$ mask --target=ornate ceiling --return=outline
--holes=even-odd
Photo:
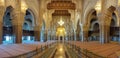
[[[55,10],[55,12],[51,15],[56,16],[70,16],[70,12],[69,14],[68,10]]]
[[[54,9],[56,11],[51,15],[56,16],[70,16],[70,12],[69,14],[68,9],[73,10],[77,9],[76,8],[76,6],[74,2],[73,4],[71,0],[52,0],[51,2],[47,4],[47,9],[49,10]]]
[[[47,5],[47,9],[51,9],[62,10],[66,10],[70,9],[75,10],[76,8],[76,7],[75,3],[71,3],[73,2],[69,0],[52,0],[50,4],[49,2]]]

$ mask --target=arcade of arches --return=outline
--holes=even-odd
[[[39,57],[44,58],[43,56],[45,56],[45,58],[49,58],[47,56],[51,57],[52,58],[73,58],[73,56],[77,58],[96,58],[103,57],[112,58],[116,58],[120,56],[120,49],[119,45],[120,41],[120,0],[0,0],[0,46],[0,51],[6,49],[7,50],[0,52],[0,57],[11,57],[15,56],[16,58],[19,57],[31,57],[35,58]],[[30,45],[29,47],[34,47],[34,48],[22,53],[22,52],[17,54],[15,53],[18,49],[15,51],[14,49],[20,47],[22,48],[18,48],[22,50],[19,51],[23,51],[28,48],[29,49],[28,47],[24,47],[25,45],[23,44]],[[32,54],[32,56],[26,55],[32,52],[31,51],[35,50],[34,52],[36,52],[36,46],[38,48],[37,53],[38,54]],[[41,46],[45,47],[45,49],[46,54],[41,51],[38,52],[38,50],[43,48]],[[81,49],[84,49],[91,52],[92,53],[86,52],[85,53],[90,53],[88,54],[84,54],[84,51],[81,51]],[[10,50],[11,48],[14,51],[12,54],[12,52],[7,54]],[[6,46],[11,44],[10,48],[11,47],[10,49],[5,48],[10,46]],[[50,46],[48,45],[52,46],[46,48],[46,46]],[[71,51],[75,53],[72,55]],[[47,53],[49,51],[46,51],[47,50],[51,50]],[[59,52],[62,51],[62,54]],[[44,55],[39,55],[39,54],[43,54]],[[60,51],[56,51],[59,50],[60,48]],[[70,49],[73,48],[73,50]],[[52,48],[54,49],[50,49],[51,48]],[[50,52],[53,51],[55,52]],[[35,56],[38,55],[40,56]],[[94,56],[97,55],[99,56]]]

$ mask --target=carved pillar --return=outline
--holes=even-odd
[[[81,42],[85,41],[84,40],[83,31],[83,25],[81,25],[81,33],[80,31],[81,38]]]
[[[40,32],[41,34],[40,28],[41,30],[40,26],[35,26],[34,31],[35,41],[40,41],[40,34],[41,36]]]
[[[3,20],[4,12],[5,10],[3,6],[0,6],[0,32],[1,30],[0,35],[0,44],[2,44],[3,31]]]
[[[76,31],[74,29],[74,41],[76,41]]]
[[[81,26],[77,25],[76,34],[76,38],[78,42],[80,39],[80,27]]]
[[[50,35],[48,36],[50,36],[50,40],[52,40],[52,36],[50,31]]]
[[[100,43],[103,43],[101,44],[105,43],[109,43],[110,39],[109,36],[110,38],[110,25],[106,24],[105,24],[105,21],[104,24],[100,24]],[[106,22],[106,23],[110,22],[107,20],[109,22]]]
[[[45,36],[44,41],[45,42],[48,40],[47,35],[47,34],[48,33],[46,29],[44,35]]]
[[[76,37],[77,41],[80,41],[81,37],[80,39],[80,31],[76,31]]]
[[[100,43],[103,43],[101,44],[105,43],[109,43],[110,41],[110,26],[112,14],[114,12],[115,8],[111,6],[111,7],[107,9],[107,10],[102,13],[100,20]],[[102,19],[104,20],[101,20]]]
[[[116,10],[117,10],[118,14],[118,18],[117,18],[119,21],[119,45],[120,43],[120,6],[118,6]]]
[[[35,41],[39,41],[43,39],[41,39],[42,37],[41,36],[41,32],[44,30],[41,30],[43,26],[42,27],[43,19],[43,12],[45,11],[41,10],[40,9],[41,13],[39,13],[38,18],[37,20],[36,18],[36,24],[34,28],[34,31]]]
[[[15,31],[13,31],[15,35],[16,39],[16,43],[22,43],[22,25],[13,25],[13,30]]]
[[[35,32],[34,33],[36,42],[37,41],[45,42],[44,41],[44,30],[42,30],[44,22],[43,24],[44,19],[43,21],[43,16],[45,12],[45,9],[40,7],[39,12],[40,10],[38,17],[37,22],[36,20],[37,25],[36,25],[34,30]]]
[[[81,41],[84,42],[84,41],[88,41],[88,26],[86,25],[84,26],[82,26],[82,32],[81,30],[82,34],[81,32],[82,36],[83,36]]]
[[[68,40],[70,40],[70,32],[68,30]]]
[[[47,34],[48,32],[47,36],[47,40],[50,40],[50,31],[48,29]]]
[[[50,29],[49,33],[50,31],[49,36],[50,40],[52,40],[51,36],[52,38],[52,31]]]
[[[22,43],[22,27],[24,19],[24,14],[17,10],[13,10],[12,15],[12,19],[13,31],[16,38],[16,43]]]
[[[72,36],[72,40],[73,42],[75,38],[74,37],[74,31],[72,29],[72,33],[71,38]]]
[[[3,15],[2,17],[0,13],[0,32],[1,30],[0,35],[0,44],[2,44],[2,39],[3,35],[2,37],[3,33],[3,28],[2,19]]]
[[[119,15],[118,13],[119,19],[119,45],[120,43],[120,6],[119,9]]]
[[[83,31],[84,41],[88,41],[88,31]]]
[[[72,30],[70,30],[70,40],[72,41],[73,40],[72,35]]]
[[[72,35],[70,33],[70,41],[72,41]]]
[[[53,33],[52,35],[53,32],[51,28],[51,35],[50,33],[51,37],[51,40],[53,40]],[[57,37],[57,39],[58,39],[58,38]]]
[[[16,43],[22,43],[22,27],[24,20],[25,12],[24,14],[21,10],[21,2],[22,1],[18,0],[14,2],[16,3],[14,10],[13,8],[11,15],[12,13],[12,19],[13,31],[16,38],[15,41],[16,39]],[[25,11],[25,10],[24,9],[24,11]]]
[[[102,13],[97,13],[97,17],[99,22],[100,22],[100,27],[99,25],[100,31],[100,35],[99,39],[100,37],[99,41],[101,44],[104,43],[104,36],[103,38],[104,34],[104,20],[100,20],[102,19]]]

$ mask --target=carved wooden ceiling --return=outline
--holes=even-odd
[[[76,8],[76,7],[75,3],[71,3],[73,2],[69,0],[52,0],[50,4],[49,2],[47,5],[47,9],[51,9],[62,10],[66,10],[70,9],[75,10]]]
[[[50,0],[53,1],[72,1],[70,0]]]
[[[49,10],[54,9],[56,11],[51,15],[56,16],[63,16],[61,15],[66,16],[70,16],[70,12],[69,14],[68,9],[73,10],[77,9],[76,8],[75,2],[74,4],[71,0],[51,0],[51,2],[47,4],[47,9]]]
[[[56,16],[70,16],[70,12],[69,14],[68,10],[55,10],[55,12],[51,15]]]

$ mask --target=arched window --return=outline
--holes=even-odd
[[[34,21],[34,17],[32,12],[29,8],[28,10],[27,8],[26,13],[23,26],[23,34],[22,41],[23,43],[30,42],[34,42],[35,41],[34,34],[34,24],[35,26]]]
[[[10,5],[8,8],[7,6],[5,13],[4,12],[3,23],[3,42],[2,40],[3,44],[13,44],[15,41],[15,36],[13,35],[13,31],[12,20],[11,13],[13,10],[13,9]]]

